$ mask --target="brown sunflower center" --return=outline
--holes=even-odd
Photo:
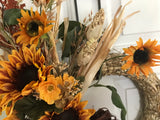
[[[16,89],[20,91],[28,84],[32,81],[37,81],[38,79],[38,68],[37,68],[33,65],[24,67],[20,70],[19,69],[15,77],[15,79],[16,83],[15,81],[16,87]]]
[[[33,20],[29,22],[26,27],[26,31],[29,36],[33,37],[38,35],[39,33],[39,27],[43,27],[43,25],[40,21],[36,20]]]
[[[144,50],[139,50],[141,49],[136,50],[133,56],[134,58],[134,62],[141,65],[141,64],[145,64],[147,61],[148,63],[149,57],[148,51],[145,47]]]
[[[47,90],[50,92],[54,90],[54,86],[53,85],[49,85],[51,86],[48,86]]]
[[[79,118],[79,114],[78,113],[75,109],[71,108],[67,110],[66,110],[62,113],[58,115],[55,114],[52,118],[52,120],[81,120]]]

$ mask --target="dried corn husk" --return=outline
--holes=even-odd
[[[87,42],[86,43],[81,50],[77,57],[77,62],[78,66],[82,66],[83,64],[83,66],[87,64],[91,58],[93,54],[94,53],[98,43],[97,41],[100,37],[102,34],[103,27],[104,21],[104,10],[102,9],[100,9],[96,14],[93,19],[93,22],[90,24],[86,34],[87,38]]]
[[[91,58],[87,66],[82,69],[81,68],[80,76],[84,76],[85,78],[85,80],[83,84],[83,88],[82,93],[84,93],[91,84],[92,80],[93,82],[94,77],[100,68],[103,62],[108,54],[111,47],[118,38],[122,31],[125,25],[125,19],[126,19],[136,13],[138,12],[135,12],[131,14],[125,18],[123,20],[123,16],[125,8],[131,1],[130,1],[123,7],[121,6],[118,10],[109,26],[108,26],[99,42],[95,52],[94,53]]]

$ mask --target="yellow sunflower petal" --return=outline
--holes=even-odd
[[[128,49],[130,48],[123,48],[123,49],[126,54],[133,55],[133,53]]]
[[[45,27],[44,32],[45,33],[49,32],[53,27],[53,25],[48,25],[50,26]]]
[[[138,48],[141,48],[143,46],[143,42],[142,38],[139,38],[139,41],[136,41]]]
[[[31,92],[39,86],[36,85],[38,85],[36,81],[32,81],[24,87],[21,93],[23,95],[21,96],[26,96],[30,94],[31,93],[33,93]]]
[[[154,59],[156,59],[160,60],[160,56],[156,55],[151,55],[150,57]]]
[[[150,47],[154,48],[158,42],[159,41],[155,40],[153,41],[152,42],[152,43]]]
[[[140,71],[138,64],[135,68],[135,72],[137,77],[139,77]]]
[[[80,109],[84,109],[84,108],[88,103],[88,101],[82,101],[84,102],[80,102],[77,108],[77,109],[82,110]]]
[[[149,74],[149,70],[144,66],[140,66],[140,71],[146,76],[150,75]]]
[[[129,55],[124,57],[123,57],[122,61],[125,61],[128,60],[126,61],[130,60],[131,61],[132,60],[133,62],[133,56]]]
[[[21,8],[21,13],[23,17],[27,19],[28,18],[29,20],[30,16],[28,12],[27,10],[26,12],[22,9]]]
[[[127,61],[127,63],[122,66],[121,69],[124,70],[129,69],[132,65],[132,61]]]
[[[146,41],[144,45],[142,45],[146,48],[149,48],[151,45],[151,40],[150,38],[147,42]]]
[[[133,75],[135,72],[136,71],[135,66],[130,67],[132,68],[126,73]]]

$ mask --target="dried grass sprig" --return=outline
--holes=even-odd
[[[56,48],[56,38],[59,28],[59,20],[60,16],[61,4],[63,0],[55,0],[56,4],[56,11],[55,24],[52,32],[50,32],[50,39],[52,46],[50,54],[51,52],[52,54],[52,59],[53,63],[58,64],[59,62],[59,60]]]

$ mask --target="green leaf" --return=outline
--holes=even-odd
[[[74,43],[75,45],[78,38],[76,34],[80,31],[80,30],[85,28],[86,27],[79,22],[75,21],[69,21],[69,24],[66,38],[65,40],[65,44],[63,46],[64,50],[63,48],[62,55],[62,60],[64,57],[68,57],[75,52],[75,48],[73,46]],[[59,38],[61,38],[63,41],[64,35],[64,21],[59,27],[58,39]]]
[[[42,39],[46,39],[49,40],[49,35],[46,33],[41,36]]]
[[[108,86],[100,84],[95,84],[91,86],[94,87],[105,87],[112,91],[111,99],[112,99],[113,104],[117,107],[121,109],[121,120],[125,120],[125,117],[127,112],[125,108],[119,95],[117,92],[116,88],[112,87],[113,86]]]
[[[62,109],[57,109],[54,104],[52,105],[48,105],[45,101],[41,100],[40,102],[40,100],[36,100],[36,98],[31,95],[30,95],[28,96],[27,96],[22,99],[17,101],[15,105],[15,108],[13,108],[17,111],[17,115],[19,119],[24,120],[25,116],[27,115],[30,119],[31,120],[38,120],[43,114],[44,116],[44,112],[47,111],[52,112],[50,111],[62,112]]]
[[[117,92],[117,91],[114,87],[110,86],[108,86],[106,87],[112,91],[112,95],[111,98],[112,96],[112,101],[115,106],[121,109],[121,120],[125,120],[126,113],[127,113],[125,108],[119,95]]]
[[[13,8],[14,9],[8,9],[4,11],[3,20],[5,24],[10,25],[14,25],[18,24],[17,18],[20,18],[21,16],[21,9],[17,9]]]
[[[79,76],[75,79],[79,80],[80,83],[83,83],[85,79],[85,77],[83,76]]]
[[[74,42],[76,38],[75,35],[76,28],[72,29],[69,33],[68,31],[66,39],[65,41],[64,48],[62,52],[62,59],[65,57],[69,57],[69,55],[70,55],[72,51],[70,50],[74,49],[72,47],[73,40]]]
[[[68,32],[72,31],[75,27],[78,27],[80,31],[80,27],[81,23],[76,21],[69,21],[69,23]],[[63,40],[64,34],[64,21],[59,27],[59,29],[58,38],[62,38]]]

